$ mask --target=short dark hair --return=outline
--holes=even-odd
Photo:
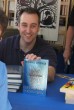
[[[3,33],[6,29],[8,24],[8,18],[3,10],[0,8],[0,24],[2,27],[2,28]]]
[[[31,14],[37,14],[39,21],[39,25],[40,23],[40,14],[38,10],[38,9],[30,7],[25,8],[21,9],[19,13],[19,17],[18,22],[20,22],[20,18],[22,14],[26,12],[26,13]]]

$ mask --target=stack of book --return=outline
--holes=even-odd
[[[74,80],[70,80],[72,81],[69,81],[64,85],[60,88],[60,92],[66,93],[65,94],[65,102],[68,104],[74,104]]]
[[[21,92],[23,88],[23,71],[22,66],[18,66],[14,65],[15,66],[11,65],[9,65],[7,66],[7,70],[8,84],[8,91],[11,92]]]

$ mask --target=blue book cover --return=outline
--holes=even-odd
[[[24,59],[24,91],[29,93],[33,93],[37,94],[46,95],[47,83],[48,71],[48,67],[49,61],[47,60],[42,59],[38,60],[31,60],[33,61],[26,59]]]

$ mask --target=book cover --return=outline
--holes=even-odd
[[[73,81],[69,81],[64,85],[60,88],[60,92],[69,93],[70,94],[74,94],[74,79]]]
[[[47,84],[48,70],[48,62],[49,64],[48,60],[41,59],[39,60],[33,60],[33,61],[26,59],[24,59],[24,91],[29,93],[33,93],[45,95],[46,94]]]

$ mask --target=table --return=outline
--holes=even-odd
[[[65,94],[60,92],[59,91],[60,87],[65,84],[68,80],[63,78],[61,78],[57,76],[56,77],[54,81],[55,82],[48,83],[47,90],[47,94],[46,96],[42,96],[30,94],[22,93],[9,93],[9,99],[13,108],[12,110],[74,110],[74,105],[70,104],[65,104]]]

